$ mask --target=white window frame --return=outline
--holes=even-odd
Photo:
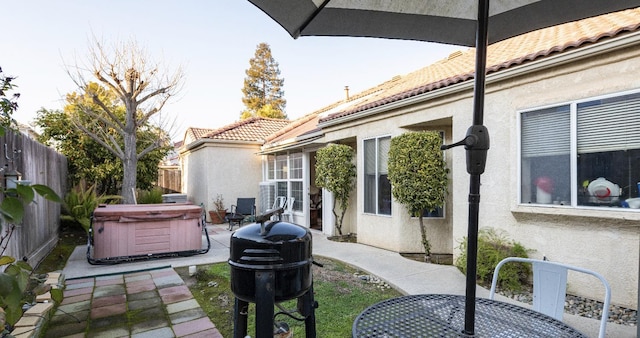
[[[266,157],[267,177],[267,182],[275,182],[276,186],[276,195],[278,195],[278,186],[283,183],[286,184],[287,198],[292,197],[292,182],[301,183],[301,198],[296,198],[294,201],[293,212],[304,212],[304,193],[305,189],[304,178],[305,167],[304,162],[304,156],[302,152],[288,152],[286,153],[274,154]],[[299,173],[300,177],[290,178],[294,175],[291,175],[293,170]],[[293,164],[297,161],[299,161],[300,167],[294,167]],[[274,168],[272,176],[270,170],[270,168]]]
[[[366,189],[366,182],[363,182],[363,190],[364,198],[363,209],[363,213],[372,215],[383,216],[393,216],[393,198],[391,193],[390,198],[391,202],[389,214],[383,213],[380,212],[378,197],[379,199],[379,186],[378,182],[379,170],[379,144],[381,139],[389,138],[389,143],[391,139],[391,135],[382,135],[380,136],[367,138],[362,140],[362,154],[363,172],[362,179],[365,180],[367,176],[366,171],[367,170],[366,163],[366,153],[365,142],[373,140],[375,145],[375,175],[376,179],[374,197],[375,195],[375,212],[367,211],[366,208],[366,199],[367,197],[365,189]]]
[[[640,212],[640,209],[606,207],[583,205],[579,205],[578,190],[577,186],[578,176],[578,119],[577,115],[578,111],[578,105],[592,101],[618,97],[640,93],[640,89],[613,93],[597,96],[551,104],[518,111],[517,118],[517,176],[518,188],[517,203],[521,206],[567,208],[592,209],[602,211],[631,211]],[[549,204],[539,204],[527,203],[522,201],[522,177],[523,173],[522,162],[522,116],[526,113],[538,111],[562,106],[569,106],[570,114],[570,154],[570,179],[572,183],[570,185],[570,194],[571,202],[565,205]]]

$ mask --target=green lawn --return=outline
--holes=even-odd
[[[314,257],[315,261],[322,263],[323,267],[314,266],[313,271],[315,298],[319,305],[315,312],[316,320],[316,331],[318,337],[350,337],[352,324],[359,313],[369,306],[382,300],[399,296],[399,292],[388,287],[382,288],[377,284],[368,283],[359,278],[356,274],[364,274],[352,267],[336,261],[321,257]],[[233,337],[233,316],[234,296],[230,289],[230,269],[228,263],[220,263],[206,266],[199,266],[198,271],[194,277],[189,277],[186,268],[176,269],[187,283],[196,299],[224,337]],[[305,337],[305,322],[298,322],[286,316],[282,315],[277,317],[277,321],[285,321],[293,329],[294,337]],[[254,304],[250,304],[248,324],[248,332],[249,336],[255,336],[254,321]],[[296,299],[281,303],[285,309],[296,309]],[[275,313],[281,311],[276,308]]]

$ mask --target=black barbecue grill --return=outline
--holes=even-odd
[[[249,301],[256,304],[256,337],[274,337],[274,307],[276,303],[298,298],[298,312],[305,323],[306,337],[315,337],[315,319],[314,310],[317,306],[313,298],[312,275],[312,237],[309,229],[287,222],[269,220],[271,216],[282,212],[281,207],[256,217],[256,222],[242,227],[233,233],[230,242],[231,288],[236,298],[234,313],[234,337],[243,338],[247,333],[247,310]]]

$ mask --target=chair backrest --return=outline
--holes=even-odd
[[[286,200],[287,202],[287,197],[283,196],[277,196],[274,202],[272,209],[285,208]]]
[[[286,208],[285,208],[283,213],[282,214],[283,217],[286,217],[287,221],[292,222],[293,220],[293,216],[292,212],[293,210],[293,206],[295,199],[294,197],[288,197],[286,203]]]
[[[597,278],[603,283],[605,290],[605,295],[599,333],[599,337],[604,338],[605,336],[611,293],[609,284],[603,276],[596,272],[589,270],[565,264],[543,260],[532,259],[516,257],[510,257],[499,262],[494,271],[490,295],[490,299],[494,299],[498,276],[499,271],[503,264],[509,262],[514,262],[531,263],[533,268],[533,310],[537,311],[562,321],[564,312],[564,306],[566,294],[567,278],[567,271],[571,270],[591,275]]]
[[[235,210],[236,213],[244,215],[252,215],[254,214],[255,206],[255,198],[238,198]]]
[[[291,197],[287,199],[286,207],[285,211],[287,214],[291,214],[292,212],[295,199],[294,197]]]

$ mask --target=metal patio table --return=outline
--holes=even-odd
[[[373,305],[363,311],[354,322],[352,330],[352,337],[509,337],[547,337],[551,338],[568,337],[587,337],[587,336],[558,320],[538,312],[512,304],[483,298],[476,298],[475,323],[475,336],[470,336],[463,333],[465,321],[465,295],[424,294],[405,296],[386,300]]]

